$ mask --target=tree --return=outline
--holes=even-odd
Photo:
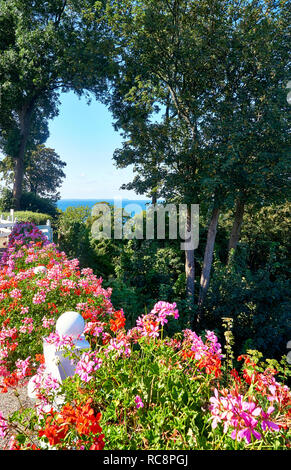
[[[228,70],[229,78],[234,82],[235,102],[231,106],[233,111],[230,120],[229,133],[230,153],[232,154],[231,163],[228,168],[229,176],[229,184],[234,183],[234,219],[229,241],[229,252],[236,249],[238,243],[246,205],[251,204],[259,210],[264,205],[275,203],[280,204],[285,201],[290,193],[290,187],[288,179],[290,172],[290,115],[286,98],[286,86],[288,78],[289,48],[288,42],[289,34],[288,9],[290,2],[280,2],[276,4],[267,2],[245,8],[243,20],[237,25],[234,37],[235,42],[232,53],[236,59],[237,79],[232,71]]]
[[[226,2],[205,0],[198,2],[184,1],[146,0],[141,2],[111,2],[111,24],[116,34],[120,39],[118,44],[121,58],[120,75],[115,83],[116,87],[112,97],[111,109],[116,119],[116,125],[123,128],[125,132],[131,132],[132,127],[155,112],[157,104],[167,109],[175,124],[169,132],[169,138],[165,169],[167,175],[163,183],[163,194],[170,194],[170,199],[189,204],[198,202],[201,188],[199,177],[201,165],[205,168],[203,160],[202,128],[206,115],[214,111],[215,100],[219,98],[221,91],[220,83],[224,76],[224,64],[227,48],[227,33],[229,21]],[[188,291],[193,303],[194,289],[194,251],[186,250],[185,261]],[[178,156],[173,154],[175,146],[180,147]],[[206,149],[207,155],[211,153]]]
[[[111,22],[116,33],[121,38],[119,43],[121,60],[120,75],[111,104],[117,127],[121,127],[136,148],[121,152],[118,156],[118,163],[122,165],[122,158],[142,169],[130,187],[149,189],[153,186],[149,173],[151,155],[147,158],[141,148],[141,136],[132,139],[134,125],[141,129],[140,120],[148,124],[148,116],[155,111],[155,103],[170,109],[172,130],[167,128],[168,144],[160,162],[160,192],[169,198],[189,203],[198,202],[208,206],[209,220],[198,302],[201,320],[204,299],[208,289],[219,214],[222,210],[232,207],[240,192],[241,185],[247,191],[250,183],[253,196],[267,182],[273,184],[278,179],[286,153],[284,131],[286,124],[282,118],[283,106],[276,103],[277,96],[282,96],[282,82],[286,76],[287,34],[283,18],[287,11],[284,3],[237,1],[155,1],[146,0],[133,3],[129,2],[112,2]],[[194,292],[194,256],[186,251],[186,266],[191,266],[188,275],[191,297]],[[280,161],[276,168],[276,178],[270,177],[275,160]],[[262,111],[264,118],[261,122],[258,117]],[[270,132],[274,122],[277,130]],[[275,152],[277,144],[281,148]]]
[[[45,147],[44,145],[38,145],[35,150],[30,151],[26,153],[24,165],[24,173],[23,190],[32,194],[47,198],[55,202],[59,199],[59,194],[57,190],[61,185],[65,174],[62,169],[66,166],[66,163],[62,161],[57,153],[53,149]],[[10,157],[5,157],[0,164],[0,170],[3,174],[6,181],[8,183],[13,181],[13,161]]]
[[[0,127],[2,152],[14,159],[14,176],[13,195],[15,199],[15,208],[19,207],[24,171],[24,160],[33,122],[37,114],[40,116],[43,124],[58,113],[58,99],[60,91],[64,92],[72,90],[80,96],[85,93],[89,100],[90,92],[96,97],[101,97],[107,86],[107,78],[113,71],[110,65],[110,55],[111,47],[110,32],[102,18],[105,2],[96,2],[92,0],[53,0],[49,2],[26,0],[0,0],[0,50],[1,56],[0,67],[1,105]],[[6,146],[11,141],[15,142],[13,148],[7,152]]]

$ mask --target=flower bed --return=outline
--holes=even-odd
[[[134,328],[126,331],[124,311],[115,310],[110,300],[111,290],[102,288],[102,280],[93,274],[91,269],[80,270],[76,259],[70,260],[43,236],[33,224],[18,224],[11,235],[8,249],[2,260],[0,275],[0,386],[3,393],[21,383],[25,385],[32,374],[38,399],[35,407],[14,413],[7,421],[0,412],[0,436],[11,435],[10,449],[43,449],[47,448],[88,450],[117,449],[287,449],[291,443],[289,430],[291,397],[290,389],[276,377],[277,373],[269,364],[261,364],[259,353],[239,357],[242,364],[241,370],[230,369],[217,338],[213,332],[207,331],[201,336],[188,329],[170,339],[166,334],[168,322],[175,321],[179,314],[174,303],[158,302],[150,313],[140,316]],[[77,362],[76,374],[59,383],[52,377],[42,375],[43,369],[42,340],[43,336],[65,351]],[[78,358],[70,347],[70,338],[61,337],[55,333],[55,324],[58,317],[67,310],[79,311],[86,322],[85,333],[91,347]],[[62,397],[62,404],[57,407],[53,405],[57,396]]]

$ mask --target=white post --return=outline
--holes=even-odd
[[[51,242],[53,242],[53,232],[51,226],[51,221],[48,219],[46,223],[46,224],[48,228],[48,240]]]
[[[73,340],[73,350],[80,356],[83,350],[90,349],[90,345],[83,333],[85,326],[84,318],[77,312],[69,311],[61,315],[58,319],[56,325],[56,331],[60,336],[69,335]],[[43,347],[45,362],[45,371],[43,375],[50,374],[60,382],[69,376],[73,376],[75,374],[76,362],[67,357],[64,357],[62,350],[57,350],[56,346],[47,342],[45,337],[43,340]],[[34,387],[33,376],[28,383],[28,396],[31,398],[36,398]]]
[[[14,209],[10,209],[11,221],[14,222]]]

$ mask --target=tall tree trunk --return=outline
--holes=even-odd
[[[20,206],[20,200],[22,192],[22,186],[24,174],[24,158],[31,125],[31,119],[33,111],[34,104],[32,101],[30,104],[23,107],[19,114],[20,126],[20,142],[19,146],[18,151],[14,158],[15,161],[14,172],[13,199],[14,197],[15,204],[14,208],[19,210]]]
[[[202,311],[203,305],[205,298],[209,285],[210,279],[210,275],[212,264],[214,248],[215,241],[220,210],[219,208],[214,207],[211,217],[208,229],[206,247],[205,246],[204,258],[201,276],[200,280],[200,284],[198,304],[198,315],[197,322],[200,323],[202,318]]]
[[[20,208],[20,202],[22,191],[22,185],[24,173],[24,165],[23,156],[19,155],[19,152],[17,158],[15,158],[14,171],[14,184],[13,188],[14,208],[17,210],[21,209]]]
[[[236,204],[234,218],[233,224],[229,241],[228,250],[228,257],[230,253],[230,250],[234,249],[235,250],[239,241],[240,237],[242,222],[243,222],[243,218],[245,206],[245,202],[242,198],[238,198],[236,202]]]
[[[189,322],[193,324],[193,320],[191,316],[194,305],[194,292],[195,270],[194,249],[185,249],[185,263],[186,285],[186,293],[190,308]],[[185,230],[186,228],[186,233],[190,234],[192,226],[191,225],[191,208],[187,206],[187,214],[186,225]]]

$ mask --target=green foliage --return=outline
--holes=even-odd
[[[116,309],[123,309],[126,314],[126,327],[128,328],[132,327],[135,323],[136,319],[141,313],[145,313],[145,305],[141,290],[135,286],[131,286],[126,283],[122,280],[118,278],[109,278],[111,279],[103,284],[113,289],[111,297],[112,302]]]
[[[20,0],[0,0],[0,7],[0,87],[1,91],[0,146],[2,152],[15,160],[14,187],[15,205],[19,208],[26,150],[35,150],[36,145],[43,144],[48,136],[48,120],[58,115],[59,93],[72,90],[79,96],[86,94],[88,101],[94,96],[100,98],[107,89],[107,78],[112,74],[111,57],[112,44],[109,31],[102,19],[105,5],[92,0],[67,2],[60,0],[52,2],[35,2]]]
[[[86,259],[90,258],[89,266],[93,268],[94,260],[89,255],[93,253],[90,247],[90,228],[87,223],[87,220],[90,215],[90,210],[86,207],[76,207],[78,208],[68,207],[65,211],[60,214],[58,222],[58,244],[60,248],[66,252],[69,258],[74,258],[78,256],[80,261],[80,265],[84,267]]]
[[[0,207],[1,211],[5,212],[10,210],[13,207],[12,202],[13,204],[12,197],[12,191],[7,188],[2,188],[1,190]]]
[[[106,449],[126,449],[130,450],[143,449],[161,449],[165,450],[202,448],[207,445],[207,437],[210,427],[207,417],[201,415],[201,408],[208,398],[211,376],[203,382],[191,379],[190,375],[184,374],[179,370],[171,367],[179,357],[176,353],[165,345],[156,346],[140,342],[141,350],[134,352],[131,358],[121,361],[107,360],[99,371],[94,384],[93,398],[102,413],[102,427],[105,432]],[[137,410],[135,404],[135,398],[138,394],[142,399],[144,407]],[[131,431],[137,428],[138,432]]]
[[[233,331],[236,347],[235,353],[242,352],[249,348],[258,349],[263,352],[265,356],[279,357],[286,352],[286,346],[291,334],[290,313],[290,281],[285,274],[273,276],[272,262],[255,272],[251,272],[245,265],[233,264],[226,268],[218,259],[214,263],[213,277],[205,305],[205,323],[208,328],[221,328],[221,322],[224,315],[233,318]]]
[[[286,204],[265,206],[257,210],[252,206],[247,207],[245,219],[242,229],[241,246],[247,247],[248,253],[248,264],[252,270],[256,270],[261,267],[265,266],[267,260],[271,258],[272,264],[272,270],[273,276],[279,275],[290,272],[290,259],[289,255],[290,249],[290,235],[291,207],[290,202],[284,203]]]
[[[180,322],[183,322],[183,312],[185,291],[184,274],[182,274],[184,268],[183,261],[183,254],[176,243],[156,240],[130,240],[124,242],[119,257],[115,259],[115,273],[118,281],[134,290],[137,302],[142,307],[137,311],[131,311],[131,317],[135,321],[140,311],[150,308],[159,300],[163,300],[171,302],[177,302],[181,315]],[[181,323],[178,324],[177,328],[181,327]]]
[[[94,219],[91,215],[91,210],[87,207],[68,207],[65,211],[60,213],[58,221],[58,244],[61,249],[65,251],[70,258],[74,258],[78,257],[81,266],[85,267],[89,266],[94,269],[97,275],[107,278],[114,273],[114,257],[117,253],[118,245],[114,240],[97,240],[92,237],[91,229]]]
[[[45,198],[39,196],[32,193],[23,192],[20,201],[20,211],[28,211],[36,213],[37,212],[47,214],[54,218],[57,216],[58,212],[55,204],[52,200]],[[13,198],[12,191],[6,188],[1,191],[0,206],[1,211],[6,212],[13,208]]]
[[[144,0],[134,5],[128,0],[113,3],[108,20],[115,33],[123,66],[114,83],[115,88],[109,101],[117,129],[122,129],[125,138],[121,148],[115,151],[114,158],[119,169],[132,165],[135,175],[132,181],[122,186],[141,194],[146,194],[154,200],[159,196],[174,202],[199,203],[201,208],[210,213],[213,206],[222,213],[232,208],[237,200],[241,205],[252,204],[258,209],[264,204],[281,203],[288,198],[290,166],[290,117],[285,89],[288,79],[288,26],[286,21],[287,5],[284,1],[272,5],[269,1],[232,1],[224,2],[211,0],[170,2],[163,0]],[[205,249],[205,264],[201,270],[198,321],[203,317],[203,304],[209,283],[215,234],[213,228],[217,219],[213,217],[208,226],[209,241]],[[192,255],[191,262],[187,262],[187,285],[192,301],[196,300],[193,277],[194,263]],[[200,250],[198,263],[203,256]]]
[[[24,164],[24,173],[23,190],[25,191],[56,202],[60,196],[57,191],[60,186],[65,175],[62,169],[66,166],[66,163],[62,161],[57,153],[53,149],[45,147],[44,145],[37,145],[35,149],[26,152]],[[3,159],[0,163],[0,169],[7,186],[13,182],[14,174],[14,163],[12,158],[8,156]]]
[[[128,326],[132,326],[135,322],[137,317],[147,308],[151,308],[158,299],[178,303],[182,318],[186,303],[183,299],[185,292],[185,276],[183,272],[183,253],[179,250],[177,241],[134,240],[94,239],[91,233],[91,227],[94,220],[91,215],[89,208],[82,207],[76,208],[70,207],[60,214],[58,224],[58,243],[61,249],[65,251],[69,257],[78,257],[82,266],[90,266],[97,274],[105,278],[105,283],[113,289],[112,296],[114,304],[118,308],[123,308],[127,313]]]
[[[51,220],[52,219],[50,215],[49,214],[33,212],[31,211],[14,211],[14,216],[16,217],[18,222],[31,222],[35,224],[36,225],[46,225],[47,220]],[[4,213],[4,217],[6,218],[11,213]]]
[[[48,199],[39,196],[32,193],[23,192],[21,197],[20,204],[20,210],[28,210],[34,212],[38,212],[47,213],[53,217],[57,217],[57,209],[55,203]]]

